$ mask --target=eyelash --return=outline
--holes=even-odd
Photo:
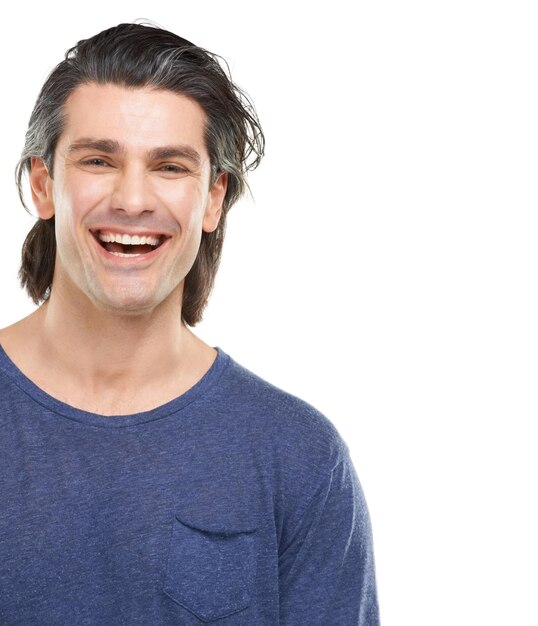
[[[101,163],[99,164],[106,164],[106,163],[103,159],[95,158],[90,158],[92,159],[84,160],[80,163],[83,165],[97,165],[97,161]]]
[[[170,173],[189,173],[189,170],[183,167],[176,164],[165,164],[161,166],[160,165],[159,169]],[[81,165],[87,165],[91,166],[102,167],[109,164],[103,159],[97,158],[92,158],[85,160],[81,161]]]
[[[188,173],[188,170],[185,168],[175,164],[164,164],[166,165],[162,165],[160,169],[168,168],[165,170],[174,173]]]

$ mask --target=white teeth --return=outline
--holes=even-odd
[[[131,258],[139,256],[142,256],[142,254],[140,253],[127,254],[119,252],[108,252],[111,254],[121,257]]]
[[[99,240],[106,242],[115,242],[126,245],[147,245],[157,246],[159,242],[159,237],[131,235],[125,234],[120,234],[108,232],[99,232],[98,235]]]

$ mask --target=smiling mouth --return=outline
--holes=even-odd
[[[131,257],[143,255],[153,251],[162,245],[166,238],[166,235],[131,235],[119,233],[114,233],[110,231],[91,231],[93,236],[101,246],[111,254],[122,257]]]

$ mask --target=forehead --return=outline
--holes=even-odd
[[[206,116],[201,106],[195,101],[185,96],[166,90],[149,87],[130,88],[113,84],[88,83],[78,86],[69,96],[64,107],[65,125],[58,144],[64,146],[83,137],[95,137],[115,140],[128,150],[148,149],[176,142],[191,146],[206,156],[204,135]]]

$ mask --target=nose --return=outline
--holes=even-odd
[[[135,164],[130,164],[119,170],[115,179],[112,200],[112,208],[116,210],[122,211],[132,216],[138,215],[147,211],[152,212],[154,209],[154,200],[150,186],[150,182],[147,178],[144,168],[139,167]]]

